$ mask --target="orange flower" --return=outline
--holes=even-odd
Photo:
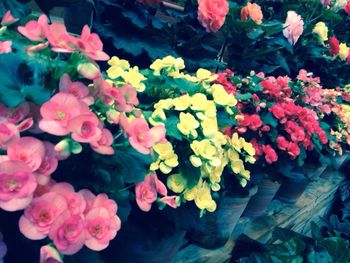
[[[254,3],[248,3],[246,6],[241,9],[241,19],[243,22],[247,20],[250,17],[256,24],[260,24],[262,23],[263,15],[261,8],[258,4]]]

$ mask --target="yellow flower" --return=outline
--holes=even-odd
[[[325,23],[323,22],[318,22],[315,26],[312,32],[316,34],[319,38],[322,43],[328,39],[328,29]]]
[[[160,125],[164,125],[164,123],[162,123],[166,120],[166,116],[162,108],[156,108],[151,115],[148,120],[153,126]]]
[[[208,70],[200,68],[200,69],[197,70],[196,74],[196,78],[200,81],[205,81],[210,82],[214,81],[217,77],[217,75],[215,74],[211,74],[213,73]]]
[[[184,199],[188,201],[192,201],[196,198],[198,190],[198,185],[195,186],[190,189],[187,189],[184,193]]]
[[[228,94],[222,85],[218,84],[213,84],[211,87],[214,100],[215,103],[223,106],[227,106],[225,105],[232,107],[236,105],[237,104],[237,100],[235,98],[232,94]]]
[[[167,179],[167,184],[168,188],[172,190],[172,191],[176,193],[180,193],[184,191],[187,186],[187,179],[180,174],[171,174]]]
[[[109,78],[114,79],[115,79],[122,76],[124,74],[124,70],[121,67],[117,66],[112,66],[107,70],[107,74]]]
[[[244,165],[242,160],[240,159],[238,159],[232,162],[231,163],[231,167],[232,171],[236,174],[240,174],[245,171]]]
[[[128,61],[127,60],[119,59],[118,57],[114,56],[107,62],[110,66],[120,67],[118,68],[126,69],[130,68],[130,65]]]
[[[201,111],[205,111],[207,106],[208,106],[208,101],[206,95],[202,93],[195,93],[191,98],[191,104],[192,104],[191,108],[192,110]]]
[[[173,107],[173,99],[169,99],[171,98],[167,99],[164,99],[157,102],[154,106],[154,108],[159,109],[157,108],[168,110],[172,107]]]
[[[216,134],[218,130],[217,118],[209,118],[205,117],[201,122],[202,131],[204,136],[209,138],[213,138]]]
[[[177,125],[177,127],[181,133],[187,136],[192,135],[193,137],[197,137],[198,135],[196,130],[199,126],[200,125],[199,123],[192,114],[188,113],[185,113],[181,112],[179,116],[180,121]]]
[[[208,160],[210,160],[214,158],[217,152],[217,150],[215,146],[207,139],[203,139],[205,140],[199,141],[196,140],[192,142],[190,146],[194,153],[198,156],[200,156]]]
[[[145,84],[141,82],[146,79],[140,72],[139,74],[139,70],[137,66],[136,66],[132,68],[131,68],[127,71],[126,71],[122,74],[122,78],[123,78],[125,82],[130,84],[139,92],[141,92],[145,90]]]
[[[348,46],[344,43],[341,43],[339,46],[339,54],[338,54],[340,59],[342,60],[346,60],[348,56],[349,52],[349,47],[346,47]]]
[[[167,143],[159,143],[153,146],[153,150],[158,154],[158,160],[150,165],[150,170],[156,171],[154,170],[160,169],[161,173],[167,174],[171,172],[173,168],[177,167],[179,163],[178,162],[178,157],[176,153],[174,152],[172,144],[169,142],[165,142]]]
[[[234,148],[236,151],[241,152],[241,150],[243,147],[245,141],[244,140],[244,139],[239,137],[238,134],[239,133],[233,133],[231,140],[231,144]]]
[[[162,69],[164,69],[168,72],[166,73],[172,72],[173,75],[175,70],[176,73],[178,73],[178,71],[185,68],[184,60],[181,58],[175,58],[171,56],[167,56],[162,59],[158,59],[152,63],[150,67],[154,72],[155,75],[159,75]],[[175,74],[174,76],[175,77],[180,77]]]
[[[195,155],[191,155],[189,159],[191,163],[194,167],[198,167],[202,166],[202,161],[199,157]]]
[[[250,143],[247,142],[243,139],[244,140],[243,144],[243,148],[250,156],[254,156],[255,154],[255,150],[254,146]]]
[[[191,106],[191,99],[189,95],[187,94],[185,95],[183,95],[174,99],[173,100],[173,104],[175,108],[175,110],[179,111],[183,111],[187,109],[187,108]]]
[[[206,209],[209,211],[215,211],[216,207],[216,203],[215,202],[212,198],[210,188],[208,184],[209,183],[204,182],[201,187],[198,187],[197,192],[195,199],[194,198],[195,203],[199,209]]]

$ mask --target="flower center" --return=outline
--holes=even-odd
[[[56,114],[56,118],[57,120],[61,120],[65,118],[65,113],[62,111],[57,111]]]
[[[16,180],[12,179],[11,179],[7,181],[7,189],[11,192],[15,191],[18,187],[18,182]]]

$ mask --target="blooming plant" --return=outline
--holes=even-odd
[[[190,75],[183,72],[185,65],[182,59],[168,56],[162,59],[158,59],[150,66],[150,70],[143,70],[146,88],[139,93],[139,99],[144,106],[142,110],[144,116],[153,127],[148,129],[153,130],[162,127],[166,129],[166,134],[162,132],[162,139],[146,150],[152,152],[153,160],[149,169],[154,173],[147,176],[143,182],[136,185],[136,200],[142,210],[149,211],[152,203],[156,201],[158,194],[162,195],[160,202],[175,207],[186,201],[194,201],[199,209],[213,212],[217,207],[211,192],[218,192],[222,186],[222,175],[226,166],[230,168],[231,173],[235,174],[243,186],[248,182],[250,174],[244,167],[245,162],[255,163],[253,146],[235,134],[229,137],[223,133],[224,121],[235,122],[236,100],[234,96],[226,92],[221,84],[210,84],[219,77],[204,69],[199,69],[195,75]],[[113,57],[111,61],[118,61],[107,70],[108,76],[113,79],[114,83],[124,83],[125,79],[123,76],[129,72],[129,65],[117,58]],[[167,196],[168,191],[165,187],[164,182],[174,195]],[[131,144],[134,148],[142,151],[138,144]],[[148,125],[142,117],[139,121],[144,123],[145,127]],[[141,138],[149,138],[145,136]]]

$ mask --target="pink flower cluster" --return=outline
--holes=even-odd
[[[19,228],[23,235],[32,240],[39,240],[48,237],[52,240],[55,246],[62,254],[69,255],[73,254],[80,250],[84,245],[93,250],[99,251],[105,249],[116,235],[120,228],[121,222],[119,218],[116,214],[118,205],[104,194],[95,195],[86,188],[76,193],[73,187],[67,183],[57,183],[40,192],[40,194],[36,195],[30,205],[25,208],[24,212],[19,221]]]
[[[107,129],[103,127],[103,124],[96,115],[96,114],[89,110],[89,105],[93,103],[94,99],[89,94],[88,88],[82,82],[72,82],[67,74],[62,76],[60,83],[60,92],[56,94],[47,102],[40,107],[41,119],[39,122],[39,127],[41,130],[54,135],[61,136],[71,134],[72,139],[81,143],[88,143],[91,145],[92,149],[101,154],[112,154],[115,152],[111,146],[113,141],[112,133]]]
[[[156,174],[150,174],[145,177],[144,181],[137,184],[136,185],[135,189],[136,201],[138,205],[141,210],[146,212],[150,211],[152,205],[157,199],[158,193],[164,196],[158,200],[174,208],[178,207],[177,206],[176,201],[176,196],[167,196],[167,189],[163,182],[159,180]]]
[[[45,48],[50,44],[53,51],[70,53],[73,52],[80,52],[92,60],[100,60],[104,61],[109,59],[109,56],[102,50],[103,46],[102,42],[97,34],[91,33],[89,28],[86,24],[83,29],[80,37],[75,37],[69,34],[63,24],[55,22],[51,24],[48,24],[48,20],[45,15],[41,15],[38,20],[31,20],[26,23],[26,25],[18,27],[18,31],[25,37],[34,42],[41,42],[27,48],[30,51],[39,50]]]
[[[234,74],[231,70],[227,69],[223,72],[217,73],[218,77],[217,78],[213,83],[217,83],[223,85],[224,89],[230,94],[236,95],[236,89],[237,89],[235,85],[229,80],[229,77],[232,77]]]

